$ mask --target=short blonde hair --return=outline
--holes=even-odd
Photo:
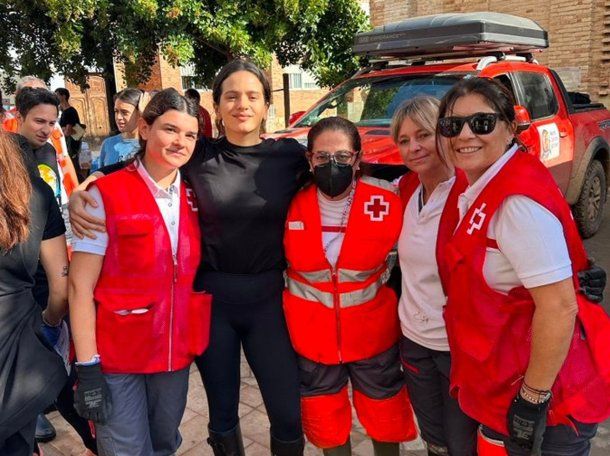
[[[430,133],[435,134],[438,117],[440,102],[437,98],[430,96],[417,96],[402,103],[395,112],[392,119],[390,129],[393,140],[397,143],[400,129],[406,118],[409,118]]]

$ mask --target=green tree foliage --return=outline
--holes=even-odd
[[[47,79],[54,70],[82,83],[89,67],[101,69],[105,76],[111,77],[113,61],[125,62],[129,82],[147,80],[158,48],[172,64],[192,64],[199,82],[208,83],[223,64],[235,57],[246,56],[263,67],[268,67],[275,52],[281,64],[298,64],[312,72],[322,86],[333,86],[355,71],[359,62],[350,54],[354,34],[368,27],[368,19],[354,0],[120,0],[0,0],[0,67],[12,80],[19,74],[36,74]]]

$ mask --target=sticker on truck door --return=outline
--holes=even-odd
[[[540,138],[540,160],[544,162],[558,158],[560,154],[560,140],[558,126],[554,123],[543,125],[538,127],[538,130]]]

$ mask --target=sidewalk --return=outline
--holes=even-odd
[[[248,365],[242,357],[241,373],[242,371],[239,415],[247,456],[269,456],[269,425],[261,396],[254,377]],[[191,371],[187,406],[180,429],[184,440],[176,455],[195,456],[213,456],[212,450],[206,442],[207,434],[208,413],[206,397],[199,374],[193,364]],[[81,456],[85,449],[78,436],[56,411],[49,416],[57,431],[56,439],[42,446],[45,456]],[[354,421],[351,437],[353,454],[357,456],[373,456],[372,444],[365,434],[353,410],[352,416]],[[600,428],[592,446],[591,456],[610,456],[610,421],[606,421]],[[401,456],[423,456],[427,455],[421,439],[401,445]],[[308,443],[305,449],[305,456],[322,455],[321,451]]]

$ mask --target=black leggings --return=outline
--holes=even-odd
[[[282,306],[283,277],[281,271],[270,271],[262,274],[241,275],[218,273],[209,273],[204,276],[203,284],[205,289],[213,295],[210,344],[205,353],[196,360],[207,395],[210,419],[209,427],[212,431],[220,433],[232,430],[238,423],[238,411],[240,384],[240,349],[242,345],[247,360],[258,382],[271,425],[271,434],[275,439],[288,442],[297,440],[302,436],[298,371],[295,353],[291,345],[285,322]]]

